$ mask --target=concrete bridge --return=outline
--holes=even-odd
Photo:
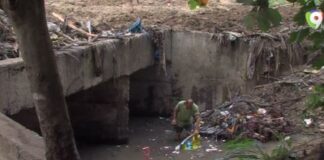
[[[212,107],[237,93],[243,93],[263,79],[258,76],[265,73],[274,75],[278,74],[266,66],[264,60],[271,55],[278,64],[276,71],[284,70],[291,65],[303,64],[301,60],[302,54],[291,58],[287,51],[302,52],[298,45],[291,45],[281,46],[282,42],[260,36],[251,38],[230,33],[210,34],[212,33],[177,31],[164,31],[163,42],[163,51],[158,60],[153,58],[154,50],[153,44],[148,35],[142,34],[120,40],[106,40],[91,45],[71,47],[57,51],[57,63],[68,105],[73,128],[77,139],[93,142],[124,143],[128,141],[128,122],[130,114],[145,115],[168,115],[177,101],[184,98],[191,97],[203,109]],[[43,159],[43,145],[40,137],[23,128],[25,127],[39,133],[38,121],[33,106],[30,90],[22,59],[0,60],[0,111],[12,119],[0,115],[0,120],[5,122],[12,132],[16,130],[29,137],[28,142],[37,144],[28,145],[38,151],[36,156],[32,150],[24,148],[28,143],[17,134],[9,133],[2,129],[0,131],[0,138],[7,139],[3,145],[0,140],[0,155],[19,147],[29,156],[35,157],[28,160]],[[9,159],[18,159],[14,152]],[[267,49],[266,44],[273,46],[271,50]],[[260,52],[261,57],[255,55],[256,50]],[[19,122],[22,126],[12,120]],[[2,148],[1,146],[11,146]]]
[[[74,101],[69,104],[71,113],[71,118],[74,123],[75,129],[78,137],[86,138],[97,137],[97,140],[103,140],[115,138],[123,141],[127,140],[128,116],[129,75],[139,70],[153,65],[153,47],[149,36],[142,34],[120,40],[106,40],[94,44],[83,46],[76,46],[56,51],[57,63],[65,95],[68,96],[76,93],[105,83],[105,82],[114,80],[114,85],[108,84],[102,86],[108,91],[101,91],[100,95],[103,97],[105,93],[112,93],[103,98],[111,101],[115,100],[114,107],[110,108],[106,105],[93,103],[91,106],[80,101],[76,105]],[[0,111],[5,114],[16,120],[28,128],[33,130],[39,132],[39,128],[37,120],[27,77],[25,71],[25,67],[21,58],[0,61]],[[0,155],[5,155],[1,159],[17,159],[20,155],[27,160],[40,159],[44,159],[44,147],[42,138],[21,126],[3,115],[2,114],[0,120],[1,130]],[[20,149],[24,153],[18,153]],[[89,131],[84,133],[84,129]],[[113,91],[108,90],[113,88]]]
[[[147,67],[153,65],[153,50],[151,41],[148,35],[136,35],[136,36],[122,40],[106,40],[90,45],[71,47],[57,51],[57,63],[63,87],[64,93],[67,96],[82,90],[86,90],[110,79],[124,76],[128,76],[139,70]],[[33,104],[28,82],[23,61],[20,57],[16,59],[12,59],[0,61],[0,112],[8,114],[13,114],[17,113],[23,109],[32,108]]]

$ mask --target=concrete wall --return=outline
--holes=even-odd
[[[0,128],[1,126],[0,133],[0,160],[45,160],[45,146],[42,137],[20,125],[12,120],[1,113],[0,114]]]
[[[285,71],[290,70],[292,66],[304,64],[304,55],[303,48],[298,44],[289,44],[285,38],[265,35],[243,36],[228,32],[215,34],[209,33],[195,32],[180,31],[171,33],[171,46],[169,45],[170,50],[167,61],[171,61],[171,77],[173,92],[178,93],[175,98],[186,98],[191,97],[196,103],[200,105],[202,109],[206,108],[210,108],[236,95],[244,93],[256,85],[270,80],[266,76],[277,76]],[[253,71],[251,76],[247,75]],[[254,72],[251,68],[255,68]]]
[[[244,77],[246,70],[246,66],[249,50],[248,42],[238,40],[221,45],[217,39],[212,39],[213,34],[200,32],[183,32],[179,31],[175,32],[170,31],[166,31],[164,35],[164,44],[165,63],[166,73],[161,72],[161,62],[153,67],[135,73],[131,76],[130,99],[130,106],[131,112],[142,113],[149,115],[160,114],[170,114],[173,108],[178,101],[187,98],[193,98],[196,103],[203,109],[207,107],[211,107],[216,104],[224,100],[228,95],[229,90],[232,92],[246,90],[248,84]],[[164,104],[158,101],[166,101]]]
[[[136,35],[135,37],[127,38],[123,40],[107,40],[99,42],[90,46],[77,46],[62,50],[57,52],[57,61],[65,96],[69,95],[88,88],[95,86],[112,78],[128,75],[140,69],[145,68],[153,64],[152,59],[152,55],[153,51],[151,41],[148,35]],[[18,58],[19,59],[13,59],[0,61],[0,112],[5,113],[9,115],[17,113],[23,109],[32,108],[33,106],[29,85],[22,59]]]
[[[193,98],[197,104],[199,104],[202,108],[211,107],[225,99],[227,95],[227,90],[231,90],[235,92],[233,89],[238,90],[244,90],[247,88],[245,79],[244,79],[246,72],[246,67],[249,51],[249,47],[248,42],[238,40],[224,44],[220,44],[220,42],[212,38],[213,34],[197,32],[173,32],[172,37],[172,51],[170,56],[171,64],[171,75],[175,82],[173,86],[176,91],[180,93],[178,98]]]
[[[159,61],[155,66],[135,73],[131,76],[130,99],[130,104],[131,112],[145,113],[146,115],[163,114],[170,114],[173,108],[178,101],[186,98],[191,98],[203,109],[210,108],[236,95],[244,93],[250,88],[269,79],[261,78],[269,75],[274,76],[285,70],[290,69],[290,64],[295,65],[301,64],[303,56],[294,53],[300,48],[285,43],[275,38],[259,35],[252,37],[243,36],[241,37],[236,37],[229,33],[221,33],[215,34],[203,32],[187,31],[165,31],[163,44],[165,57],[164,62]],[[255,65],[255,70],[253,75],[249,78],[247,74],[251,65]],[[161,64],[165,64],[166,73],[161,73]],[[291,50],[295,56],[287,54]]]

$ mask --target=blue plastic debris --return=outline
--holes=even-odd
[[[138,17],[136,20],[131,26],[128,30],[129,32],[134,33],[141,33],[142,31],[141,18]]]
[[[159,49],[155,51],[154,54],[154,59],[155,61],[159,61],[160,59],[161,52],[160,54],[161,51]]]

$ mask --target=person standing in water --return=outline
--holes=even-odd
[[[174,109],[171,123],[174,127],[176,132],[177,140],[181,140],[181,134],[183,130],[185,130],[193,134],[199,134],[200,124],[200,118],[199,107],[194,103],[192,99],[189,99],[178,102],[178,103]]]

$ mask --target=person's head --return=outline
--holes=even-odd
[[[185,106],[188,108],[192,108],[193,104],[193,100],[191,99],[187,99],[185,102]]]

